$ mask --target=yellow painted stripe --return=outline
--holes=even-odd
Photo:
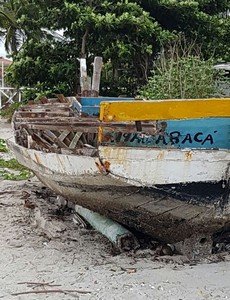
[[[215,98],[211,99],[173,100],[140,101],[124,102],[101,102],[100,111],[100,120],[106,122],[126,121],[151,120],[166,120],[189,119],[198,118],[221,117],[230,117],[230,98]]]

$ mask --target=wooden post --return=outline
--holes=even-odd
[[[81,92],[82,96],[88,96],[89,94],[90,87],[89,84],[89,80],[87,76],[87,71],[86,60],[85,58],[81,58],[79,59],[78,59],[80,63],[80,80]]]
[[[2,86],[4,89],[4,64],[2,60],[2,69],[1,67],[2,75]]]
[[[92,83],[91,96],[96,97],[98,97],[99,93],[100,83],[101,72],[102,66],[102,57],[95,57],[93,65],[93,76]]]
[[[2,60],[1,69],[1,87],[4,88],[4,65]],[[0,90],[0,110],[2,107],[2,93]]]
[[[22,91],[19,87],[18,94],[18,102],[21,102],[22,96]]]

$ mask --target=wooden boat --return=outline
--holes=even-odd
[[[230,147],[230,99],[207,99],[150,101],[116,98],[84,98],[66,97],[59,95],[57,99],[41,99],[40,103],[29,103],[21,107],[14,115],[13,122],[15,141],[8,141],[9,146],[20,163],[30,168],[46,186],[74,202],[108,216],[135,229],[143,231],[167,242],[179,244],[186,248],[186,239],[193,240],[194,246],[204,247],[203,241],[211,242],[211,234],[230,221],[229,189]]]

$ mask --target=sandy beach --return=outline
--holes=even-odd
[[[1,230],[0,257],[0,299],[9,300],[28,300],[47,299],[51,300],[70,299],[132,300],[153,299],[166,300],[230,299],[230,254],[214,255],[195,263],[190,261],[183,257],[171,256],[156,257],[150,249],[141,250],[114,255],[110,242],[99,233],[92,229],[81,228],[73,222],[71,213],[61,217],[52,216],[52,212],[57,206],[55,195],[43,187],[37,179],[34,177],[25,181],[10,181],[0,179],[0,226]],[[0,123],[0,138],[7,139],[12,136],[11,125],[1,118]],[[27,198],[35,207],[31,208],[24,206]],[[6,154],[0,153],[1,158]]]

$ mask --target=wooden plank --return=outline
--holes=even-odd
[[[135,121],[137,131],[141,132],[142,130],[142,126],[141,121]]]
[[[99,93],[100,83],[101,74],[102,64],[102,57],[96,57],[94,58],[93,69],[93,77],[92,81],[91,96],[96,97],[98,97]]]
[[[46,98],[48,97],[43,96],[39,99],[40,103],[41,103],[45,104],[49,102],[50,101]]]
[[[32,105],[27,105],[20,107],[18,111],[31,111],[39,109],[45,110],[53,110],[58,109],[69,110],[71,106],[67,103],[56,103],[52,104],[50,103],[46,103],[48,104]]]
[[[78,59],[80,63],[80,77],[87,77],[87,69],[86,60],[85,58],[82,58]]]
[[[88,124],[90,123],[83,124],[85,123],[71,124],[67,124],[69,123],[63,124],[34,124],[21,123],[20,126],[21,128],[25,128],[41,130],[47,130],[49,129],[53,131],[54,130],[59,131],[68,130],[72,132],[94,133],[98,133],[99,126],[100,125],[96,123]],[[109,126],[104,125],[104,126],[105,127],[101,126],[101,129],[105,128],[108,131],[114,132],[131,133],[136,132],[136,130],[135,125],[126,127],[127,126],[117,125]],[[155,134],[155,130],[153,130],[150,126],[149,130],[149,134]]]
[[[91,145],[93,143],[94,139],[94,133],[89,132],[87,135],[87,143]]]
[[[100,124],[100,120],[99,122],[98,118],[92,117],[92,116],[84,118],[80,116],[73,116],[75,117],[67,116],[62,116],[56,117],[58,116],[52,117],[54,116],[39,117],[22,117],[17,114],[14,118],[16,124],[21,123],[30,123],[52,124],[58,123],[72,124],[76,122],[96,122],[99,124]]]
[[[23,128],[21,132],[19,133],[17,130],[17,138],[19,139],[21,144],[29,148],[29,147],[32,143],[33,141],[32,136],[33,132],[32,130]]]
[[[42,118],[49,117],[53,117],[70,116],[70,112],[68,111],[41,111],[35,112],[37,111],[31,112],[26,112],[20,111],[22,112],[18,112],[19,117],[30,117],[28,118],[38,117]]]
[[[68,136],[64,139],[65,144],[69,147],[70,144],[73,138],[74,138],[75,132],[69,131],[69,132]],[[58,133],[57,134],[58,136]]]
[[[18,113],[30,113],[28,112],[36,113],[51,112],[55,113],[59,112],[57,113],[66,112],[72,112],[74,111],[67,106],[59,107],[51,107],[53,106],[45,107],[42,106],[38,107],[37,106],[33,108],[19,110]]]
[[[60,147],[66,148],[67,147],[66,144],[59,140],[56,135],[49,130],[45,131],[42,133],[48,140],[57,145]]]
[[[119,129],[124,129],[129,131],[127,132],[132,132],[130,131],[136,132],[136,127],[135,123],[121,123],[123,122],[117,123],[101,123],[94,120],[90,120],[86,119],[80,120],[75,119],[75,121],[72,119],[70,122],[68,118],[64,119],[55,119],[55,123],[53,120],[45,119],[40,118],[42,119],[35,120],[35,122],[34,123],[32,118],[31,120],[21,118],[21,119],[15,121],[15,126],[30,125],[38,126],[50,126],[48,125],[55,126],[57,129],[61,126],[68,126],[74,127],[81,126],[85,127],[89,126],[90,127],[94,127],[99,126],[103,128],[107,128],[115,131]],[[150,123],[142,123],[142,131],[149,131],[154,132],[156,131],[156,127],[154,124]]]
[[[32,138],[32,136],[28,135],[27,137],[27,141],[28,149],[33,149],[35,146],[35,142]]]
[[[90,77],[83,77],[81,78],[80,79],[81,85],[83,89],[81,93],[81,94],[83,97],[87,97],[90,96],[91,79]]]
[[[90,88],[90,84],[89,79],[87,75],[87,69],[86,60],[85,58],[82,58],[78,59],[80,63],[80,78],[81,94],[84,96],[88,96]]]
[[[71,114],[73,117],[73,112],[69,110],[56,110],[52,109],[48,110],[44,110],[38,109],[40,110],[23,111],[19,111],[18,114],[19,117],[29,117],[34,118],[38,117],[42,118],[57,117],[69,117]]]
[[[66,97],[65,98],[63,94],[59,94],[58,93],[57,98],[61,103],[68,103],[69,102],[67,98]]]
[[[87,133],[84,133],[83,131],[81,138],[81,140],[83,144],[87,144]]]
[[[69,146],[70,149],[74,149],[76,146],[82,134],[82,132],[76,132],[76,133]]]
[[[98,129],[98,126],[93,126],[95,127],[90,126],[89,128],[88,123],[86,127],[82,126],[75,126],[66,124],[64,125],[59,126],[50,124],[47,125],[43,124],[21,124],[21,128],[27,128],[35,130],[47,130],[49,129],[53,131],[59,131],[68,130],[71,132],[83,132],[87,133],[89,132],[93,132],[97,133]]]
[[[70,132],[67,130],[66,130],[62,132],[58,138],[61,142],[68,136]]]
[[[70,149],[65,148],[61,148],[61,153],[64,154],[68,155],[71,154],[86,156],[95,156],[97,152],[97,149],[80,148]]]
[[[50,150],[50,147],[51,145],[41,137],[37,134],[35,133],[33,133],[32,137],[35,142],[39,145],[46,149]]]
[[[202,99],[180,100],[167,100],[145,101],[123,102],[101,102],[100,113],[100,120],[106,122],[130,121],[151,120],[167,120],[190,119],[201,118],[230,117],[230,98],[214,98],[212,99]]]
[[[34,118],[27,117],[23,117],[17,116],[15,119],[16,124],[23,123],[38,123],[45,124],[43,123],[49,124],[47,123],[53,124],[66,122],[64,123],[70,123],[70,124],[75,122],[76,121],[80,121],[81,119],[82,118],[70,117],[56,117],[58,116],[52,117],[48,117],[48,116],[44,118],[45,117],[32,117]],[[93,121],[95,122],[95,118]],[[89,120],[90,122],[90,119]]]
[[[33,111],[22,111],[18,112],[18,115],[22,117],[45,117],[43,116],[50,117],[66,117],[70,116],[71,112],[72,114],[74,113],[68,110],[35,110]]]
[[[155,215],[155,216],[159,216],[163,214],[167,214],[173,212],[171,211],[176,211],[176,210],[181,208],[182,207],[187,208],[187,203],[180,201],[182,202],[179,202],[176,200],[171,199],[170,203],[168,200],[162,199],[161,200],[161,201],[156,200],[146,204],[142,205],[142,208],[146,209],[151,212],[152,209]],[[183,216],[183,214],[180,215]]]

